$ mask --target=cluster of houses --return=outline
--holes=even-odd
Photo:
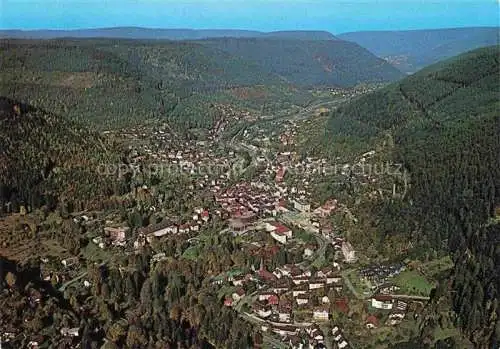
[[[360,270],[360,275],[362,280],[367,281],[371,283],[373,289],[375,289],[382,285],[386,284],[390,278],[396,276],[406,269],[405,263],[395,263],[397,264],[385,265],[376,264],[378,265],[372,265]]]
[[[382,310],[386,310],[390,311],[390,313],[387,320],[387,324],[393,326],[399,324],[405,318],[408,308],[408,303],[403,300],[392,297],[394,296],[388,295],[379,294],[372,297],[371,302],[371,306],[376,309]],[[367,328],[374,328],[378,327],[378,319],[374,318],[374,316],[369,316],[366,324]]]
[[[233,224],[237,227],[238,222],[243,224],[250,223],[258,216],[274,216],[278,213],[279,207],[280,195],[276,193],[271,192],[270,188],[264,185],[259,185],[256,183],[240,182],[235,185],[215,195],[216,202],[230,215]]]
[[[288,344],[289,348],[296,349],[307,349],[326,348],[325,341],[326,339],[324,333],[317,324],[312,324],[304,328],[297,327],[292,325],[276,326],[271,329],[272,332],[278,335],[282,338],[282,342]],[[269,327],[263,324],[262,329],[268,332]]]
[[[150,243],[154,240],[168,235],[175,235],[188,234],[192,232],[197,232],[210,221],[211,217],[209,210],[201,208],[195,208],[193,212],[191,221],[185,221],[182,223],[174,223],[166,221],[158,224],[139,229],[138,239],[134,243],[134,247],[138,248],[145,245],[146,243]]]
[[[270,331],[277,333],[299,321],[325,322],[329,320],[332,306],[336,306],[337,302],[330,298],[333,292],[335,296],[341,294],[343,286],[340,274],[340,265],[336,263],[331,267],[324,268],[314,273],[308,270],[304,270],[296,265],[287,265],[277,268],[272,272],[268,271],[261,262],[261,267],[252,274],[229,275],[224,279],[219,279],[215,281],[218,285],[227,281],[236,287],[235,291],[224,299],[224,306],[231,307],[238,303],[246,294],[245,289],[249,282],[257,282],[257,290],[250,298],[255,301],[251,304],[252,315],[265,322]],[[300,318],[293,316],[297,311],[301,314]],[[293,335],[295,335],[296,328],[293,328]],[[287,331],[284,335],[291,335]]]
[[[192,220],[181,223],[177,223],[166,220],[160,223],[147,226],[138,230],[138,236],[134,243],[134,247],[137,249],[156,239],[169,235],[176,235],[197,232],[210,221],[211,217],[209,210],[201,208],[195,208],[192,216]],[[129,236],[130,227],[124,226],[114,226],[112,222],[108,222],[109,226],[104,227],[103,234],[95,237],[91,240],[103,250],[107,246],[126,246]],[[214,213],[220,215],[220,210]]]
[[[393,325],[391,326],[397,325],[402,322],[406,315],[408,307],[408,303],[402,300],[395,300],[394,305],[392,311],[389,316],[387,322],[388,325]]]
[[[265,223],[265,227],[266,231],[270,233],[271,237],[282,244],[286,244],[288,240],[292,238],[293,234],[292,230],[283,224],[276,221],[271,221],[273,222],[267,222]]]
[[[339,327],[340,326],[333,326],[332,330],[331,332],[333,337],[333,341],[338,349],[349,349],[350,345]]]

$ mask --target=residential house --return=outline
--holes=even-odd
[[[303,254],[304,258],[308,258],[312,256],[313,256],[314,252],[314,250],[308,247],[307,246],[304,250]]]
[[[226,297],[224,301],[224,305],[228,307],[232,307],[233,305],[233,299],[229,297]]]
[[[232,295],[233,300],[236,302],[237,302],[242,298],[245,296],[245,292],[242,288],[238,288]]]
[[[331,331],[333,333],[331,334],[335,336],[338,335],[340,332],[340,328],[338,326],[334,326]]]
[[[235,278],[232,280],[232,284],[235,286],[243,286],[244,282],[246,281],[245,277],[238,277],[240,278]]]
[[[336,284],[340,284],[342,280],[341,276],[335,276],[331,275],[326,277],[326,283],[327,285]]]
[[[311,208],[311,205],[307,203],[301,201],[295,200],[293,203],[295,209],[301,212],[310,212]]]
[[[188,224],[182,224],[181,226],[180,224],[178,231],[180,234],[189,233],[190,229],[190,225]]]
[[[289,285],[287,281],[288,280],[281,279],[283,280],[279,280],[278,283],[271,288],[271,291],[275,293],[280,294],[287,292],[289,289]],[[284,282],[279,282],[282,281]]]
[[[346,241],[345,240],[342,244],[341,249],[344,256],[345,261],[348,263],[353,263],[357,260],[355,255],[355,251],[350,243]]]
[[[309,289],[312,290],[317,289],[324,288],[325,284],[325,282],[324,281],[320,279],[321,280],[313,280],[309,281]]]
[[[291,311],[288,309],[284,308],[280,308],[279,312],[278,313],[279,322],[287,323],[291,322]]]
[[[298,297],[298,296],[307,294],[309,292],[308,289],[308,285],[304,284],[300,286],[299,286],[294,289],[293,289],[292,293],[293,297]]]
[[[340,341],[337,345],[339,349],[346,349],[348,346],[349,345],[347,341],[345,340],[341,340],[343,341]]]
[[[279,242],[286,245],[287,239],[291,239],[293,235],[292,230],[282,224],[278,223],[266,223],[266,230],[270,232],[272,237]]]
[[[109,237],[112,243],[112,245],[117,246],[124,246],[126,243],[126,235],[130,229],[131,228],[125,227],[105,227],[104,229],[105,235]]]
[[[307,297],[300,296],[296,298],[297,305],[301,306],[302,305],[308,304],[309,300]]]
[[[319,321],[327,321],[329,317],[329,310],[326,308],[322,307],[318,307],[313,310],[313,319]]]
[[[278,296],[275,293],[271,292],[262,292],[258,294],[258,300],[261,301],[267,301],[273,296]]]
[[[389,310],[393,308],[393,300],[391,296],[385,295],[377,295],[371,299],[371,304],[373,308],[380,309]]]
[[[374,329],[378,327],[379,325],[379,321],[377,317],[373,315],[369,315],[371,316],[368,316],[365,322],[367,328],[370,329]]]
[[[260,317],[263,318],[267,318],[272,315],[272,311],[270,307],[266,305],[262,305],[261,303],[254,303],[252,307],[254,312]]]
[[[399,324],[405,317],[405,313],[400,312],[390,313],[388,320],[387,321],[388,324],[393,326]]]
[[[269,305],[273,306],[274,305],[278,305],[279,303],[279,298],[276,294],[272,294],[267,300],[268,304]]]
[[[309,281],[309,277],[305,276],[301,276],[297,277],[294,277],[292,280],[292,281],[295,285],[299,285],[308,283]]]

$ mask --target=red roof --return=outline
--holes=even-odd
[[[273,294],[274,295],[271,295],[268,299],[268,304],[271,305],[275,305],[279,304],[279,300],[278,296]]]
[[[367,323],[375,325],[373,326],[378,326],[379,322],[378,318],[376,316],[372,315],[371,315],[367,317],[366,322]]]
[[[233,302],[232,298],[228,298],[230,297],[226,298],[224,301],[224,305],[227,306],[232,306]]]
[[[209,212],[206,210],[205,209],[202,213],[203,218],[204,217],[208,217],[209,216]]]
[[[392,296],[388,295],[376,295],[374,298],[378,301],[386,302],[388,301],[392,301]]]
[[[289,232],[290,230],[289,228],[281,224],[277,224],[279,225],[275,225],[275,232],[279,234],[283,234]]]
[[[335,306],[342,312],[346,314],[350,311],[349,310],[348,302],[347,298],[340,298],[342,299],[337,299],[335,302]]]
[[[276,278],[276,276],[268,271],[264,269],[265,270],[259,270],[258,275],[259,273],[259,276],[266,280],[275,280]]]

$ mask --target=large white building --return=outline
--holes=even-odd
[[[357,260],[355,255],[355,251],[350,243],[346,241],[345,240],[342,244],[341,249],[344,256],[345,261],[348,263],[353,263]]]

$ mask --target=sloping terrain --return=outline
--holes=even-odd
[[[113,126],[167,116],[180,104],[190,104],[185,101],[195,94],[212,95],[233,87],[261,85],[283,85],[280,78],[262,70],[254,64],[230,56],[226,53],[192,43],[154,42],[100,40],[66,40],[42,41],[6,40],[1,43],[2,77],[0,84],[0,94],[30,103],[35,106],[85,122],[92,121],[103,126]],[[178,114],[183,115],[182,109]]]
[[[78,209],[80,204],[89,201],[97,200],[112,193],[112,179],[100,176],[98,167],[101,162],[109,164],[113,159],[103,142],[95,135],[74,123],[39,109],[0,96],[0,211],[19,212],[21,206],[34,209],[43,206],[54,207],[62,201],[70,203]]]
[[[499,263],[498,249],[491,249],[492,244],[498,247],[498,222],[493,217],[500,204],[500,120],[498,112],[500,107],[498,78],[500,71],[499,50],[498,46],[475,50],[428,68],[400,82],[360,98],[342,107],[331,115],[323,141],[317,144],[317,151],[324,152],[329,148],[334,155],[346,151],[365,151],[376,148],[383,149],[391,162],[402,164],[409,174],[409,188],[402,198],[396,196],[375,200],[367,216],[383,239],[394,234],[407,237],[428,251],[447,251],[452,253],[456,266],[453,276],[453,304],[458,316],[458,323],[478,348],[489,347],[499,339],[494,327],[498,325]]]
[[[166,117],[181,123],[185,120],[203,127],[211,125],[203,120],[203,112],[214,102],[221,102],[245,109],[261,110],[263,105],[305,105],[310,99],[310,94],[302,87],[313,85],[351,86],[360,82],[392,81],[402,76],[400,72],[355,44],[336,41],[310,41],[274,38],[187,42],[97,39],[75,40],[0,40],[0,57],[2,64],[0,94],[84,122],[92,121],[99,126],[110,127]]]
[[[491,45],[499,44],[499,28],[491,27],[459,28],[424,30],[398,31],[369,31],[338,34],[339,39],[355,42],[388,61],[402,71],[412,73],[426,66],[447,58],[458,55],[470,50]]]
[[[328,86],[347,87],[363,82],[381,82],[394,81],[402,77],[401,73],[386,62],[373,56],[370,52],[355,44],[340,40],[325,40],[315,41],[293,40],[281,40],[277,38],[262,39],[246,38],[235,39],[231,38],[200,40],[201,44],[219,49],[238,57],[241,57],[256,63],[265,70],[278,75],[288,82],[298,85],[305,86],[324,85]]]

